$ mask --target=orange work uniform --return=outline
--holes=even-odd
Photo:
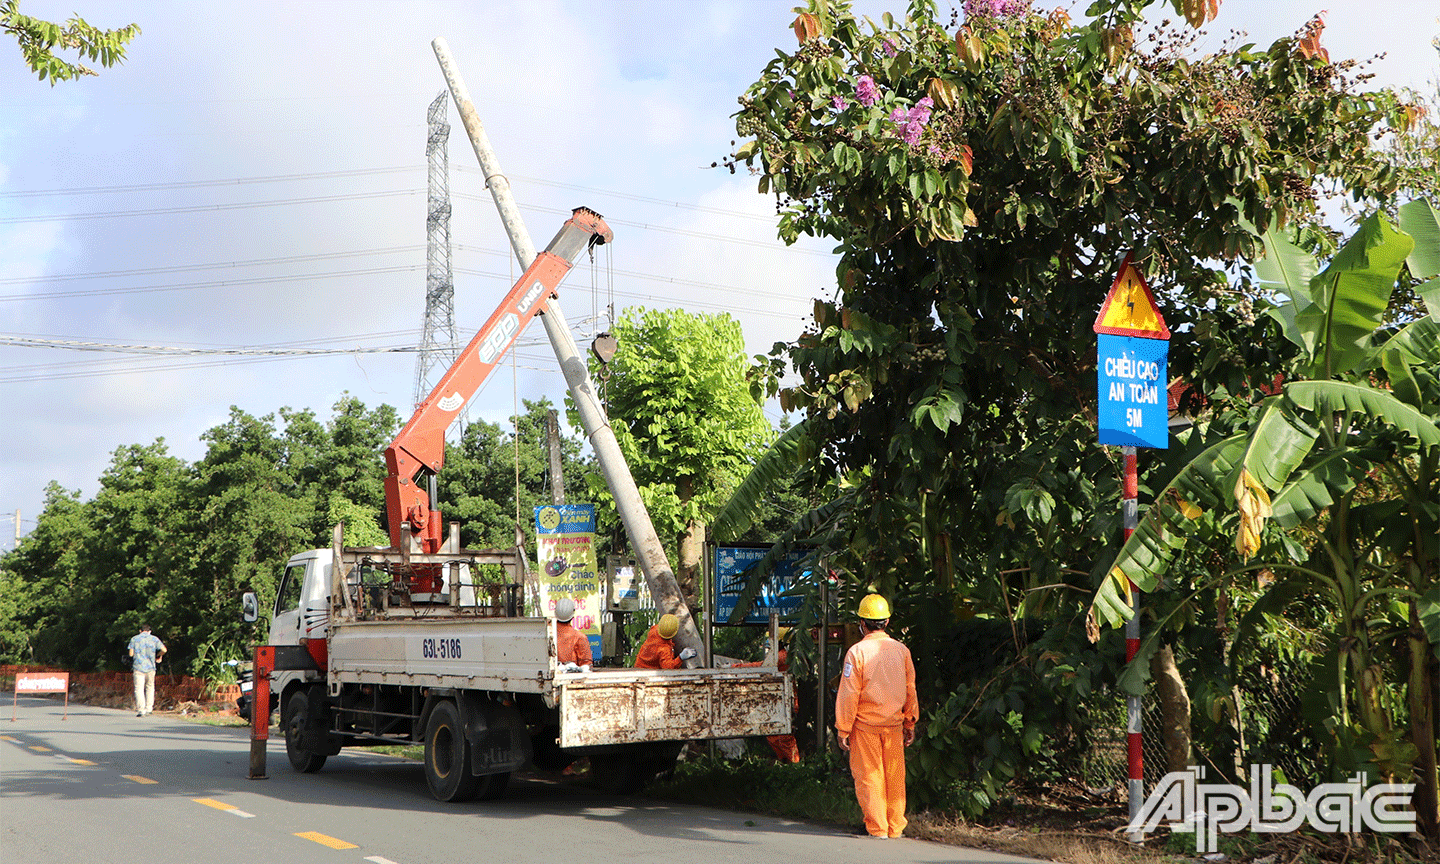
[[[767,741],[777,759],[782,762],[797,763],[801,760],[797,742],[793,734],[766,736]],[[777,671],[784,672],[788,670],[788,654],[786,649],[782,647],[779,651],[777,661]],[[762,662],[735,663],[731,668],[745,668],[760,667]]]
[[[652,625],[648,632],[645,640],[637,654],[634,667],[645,669],[673,669],[680,668],[683,662],[674,648],[672,640],[661,637],[658,631],[658,625]]]
[[[883,631],[872,631],[847,651],[837,698],[835,727],[840,735],[849,739],[851,771],[868,834],[879,837],[900,837],[907,823],[904,751],[904,732],[913,728],[919,716],[914,667],[909,649]]]
[[[556,627],[557,659],[559,663],[573,663],[580,666],[592,666],[592,657],[589,639],[582,633],[578,631],[568,622],[557,622]]]

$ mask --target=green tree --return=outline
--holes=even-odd
[[[81,59],[87,58],[107,68],[124,61],[127,44],[140,33],[139,24],[133,24],[114,30],[100,30],[75,15],[61,25],[19,13],[19,0],[0,0],[0,31],[16,37],[24,60],[43,82],[48,76],[53,86],[58,80],[68,80],[98,73],[79,62],[69,62],[55,55],[57,50],[75,50]]]
[[[1402,106],[1391,94],[1362,91],[1350,63],[1327,61],[1315,22],[1265,48],[1245,46],[1194,57],[1184,28],[1136,35],[1149,0],[1099,0],[1080,23],[1009,4],[969,3],[963,27],[946,31],[932,2],[913,2],[905,19],[858,20],[847,3],[815,0],[795,20],[799,48],[779,53],[742,97],[736,130],[747,139],[733,154],[782,205],[781,236],[826,235],[839,246],[838,298],[817,304],[814,327],[774,353],[772,368],[790,366],[800,383],[779,391],[782,408],[803,410],[819,483],[841,478],[843,496],[827,514],[832,558],[854,594],[873,587],[890,596],[919,657],[938,655],[962,613],[1007,619],[1021,663],[986,692],[1012,691],[1015,701],[955,702],[941,663],[920,670],[929,717],[921,794],[961,794],[982,808],[1012,774],[1036,763],[1033,747],[1053,728],[1083,730],[1084,718],[1066,709],[1111,675],[1115,644],[1107,635],[1097,657],[1076,640],[1087,597],[1109,568],[1119,537],[1119,456],[1095,445],[1094,314],[1122,257],[1132,251],[1158,296],[1173,333],[1170,368],[1221,409],[1242,411],[1297,350],[1275,335],[1277,322],[1254,315],[1259,289],[1230,279],[1226,267],[1257,252],[1260,234],[1274,225],[1315,222],[1317,190],[1336,187],[1361,200],[1386,200],[1398,183],[1396,172],[1371,146],[1371,136],[1401,122]],[[1142,486],[1171,468],[1162,453],[1146,461]],[[1053,625],[1029,650],[1025,618]],[[1043,701],[1062,691],[1073,695],[1049,714]]]
[[[614,330],[620,347],[607,368],[592,360],[592,374],[603,380],[604,396],[616,436],[658,532],[677,535],[677,582],[691,601],[696,596],[706,523],[747,470],[754,457],[774,439],[774,432],[748,391],[744,337],[739,324],[725,314],[712,315],[631,308],[624,311]],[[589,484],[597,500],[610,502],[601,477],[592,473]]]

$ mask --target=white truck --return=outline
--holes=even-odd
[[[295,771],[314,772],[343,747],[423,743],[425,777],[432,795],[443,802],[502,796],[512,773],[528,763],[555,771],[581,756],[589,756],[593,775],[608,790],[629,793],[672,765],[685,741],[788,733],[793,682],[774,668],[654,670],[606,667],[578,673],[561,671],[556,656],[555,621],[522,615],[522,562],[516,549],[460,550],[456,530],[435,555],[402,557],[390,547],[344,548],[337,527],[334,546],[293,555],[285,568],[271,620],[269,641],[276,658],[271,682],[280,710],[288,759]],[[434,564],[442,568],[437,590],[423,604],[412,601],[410,572]]]
[[[534,316],[545,310],[549,327],[559,315],[554,291],[581,252],[613,237],[600,215],[578,207],[545,251],[539,254],[387,449],[386,508],[391,546],[346,548],[338,525],[330,548],[305,551],[290,558],[278,588],[267,645],[256,647],[250,776],[263,776],[271,690],[279,707],[289,763],[300,772],[314,772],[344,746],[423,742],[426,781],[437,800],[454,801],[501,796],[512,773],[529,762],[543,768],[557,769],[588,755],[595,777],[613,791],[633,791],[673,764],[685,741],[789,733],[792,681],[776,668],[564,671],[558,661],[555,622],[527,614],[540,606],[527,594],[524,549],[462,550],[457,523],[443,533],[435,479],[444,462],[444,431]],[[652,596],[681,618],[683,628],[695,629],[661,554],[660,564],[647,570]],[[611,485],[638,502],[627,467],[596,449]],[[626,525],[636,546],[659,546],[642,504]],[[258,619],[257,600],[247,595],[246,620]],[[587,379],[571,390],[589,396]]]

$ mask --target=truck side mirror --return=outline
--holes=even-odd
[[[246,623],[253,623],[258,620],[259,614],[258,600],[256,594],[252,592],[245,592],[242,596],[242,620]]]

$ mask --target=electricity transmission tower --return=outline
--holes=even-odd
[[[429,380],[431,373],[438,369],[437,380],[458,356],[459,347],[454,321],[453,286],[450,233],[451,203],[448,182],[448,139],[450,128],[447,119],[448,91],[442,90],[427,111],[428,129],[426,152],[428,165],[426,302],[422,341],[416,363],[414,402],[418,405],[429,393],[436,381]]]

